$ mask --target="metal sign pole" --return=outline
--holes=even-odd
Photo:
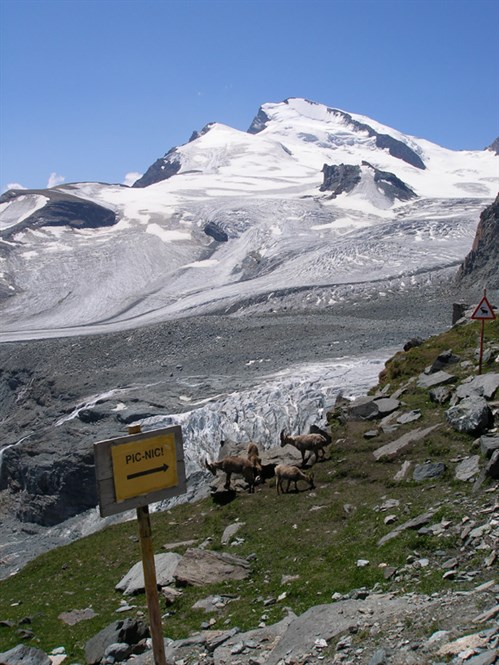
[[[484,340],[484,335],[485,321],[483,318],[481,321],[480,349],[479,350],[479,362],[478,375],[481,375],[482,371],[483,352]]]
[[[486,296],[486,289],[484,289],[483,298],[475,309],[471,316],[472,320],[481,320],[480,346],[479,351],[479,363],[478,374],[480,375],[482,371],[483,352],[484,340],[484,332],[485,320],[495,320],[496,316],[491,305]]]

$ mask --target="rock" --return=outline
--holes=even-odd
[[[477,476],[480,470],[479,465],[479,461],[480,459],[478,455],[473,455],[475,456],[468,457],[461,461],[457,466],[455,470],[455,475],[456,479],[462,481],[466,482],[471,480]]]
[[[407,424],[415,421],[419,419],[422,415],[420,410],[412,410],[414,411],[407,412],[403,414],[397,418],[397,423],[402,424]]]
[[[480,375],[468,381],[463,383],[456,389],[455,394],[461,399],[472,396],[481,396],[489,400],[493,398],[496,391],[499,386],[499,373],[490,373]]]
[[[458,404],[449,408],[445,413],[447,421],[457,431],[472,434],[482,434],[493,425],[493,417],[491,409],[484,398],[476,396],[465,398]]]
[[[385,665],[387,662],[387,654],[385,650],[383,649],[377,649],[371,657],[368,663],[368,665]]]
[[[8,651],[0,653],[0,661],[1,665],[51,665],[51,661],[48,655],[39,649],[24,645],[18,645]]]
[[[243,661],[249,664],[252,661],[257,663],[256,659],[263,654],[263,662],[266,663],[266,657],[269,652],[279,641],[288,629],[290,624],[297,618],[294,613],[288,612],[287,616],[276,624],[255,629],[242,634],[234,635],[224,642],[214,650],[213,657],[214,665],[223,665],[236,662],[233,656],[233,650],[235,646],[242,643],[252,654]]]
[[[414,337],[412,338],[411,338],[404,344],[403,349],[406,352],[413,348],[420,346],[423,342],[424,341],[422,338],[418,337]]]
[[[491,458],[494,451],[499,450],[499,434],[487,434],[480,437],[480,450],[483,455],[487,458]]]
[[[194,548],[188,550],[179,563],[175,572],[175,578],[178,583],[184,585],[190,584],[196,586],[221,582],[230,579],[242,580],[248,578],[250,571],[250,566],[246,560],[232,555]]]
[[[444,371],[439,371],[431,375],[424,374],[420,374],[417,380],[417,387],[426,389],[447,384],[452,382],[455,380],[455,376],[451,375]]]
[[[117,643],[125,643],[132,646],[136,645],[142,640],[149,637],[149,628],[141,621],[127,618],[127,619],[117,621],[111,624],[102,630],[89,640],[87,642],[85,646],[85,657],[88,665],[95,665],[101,661],[104,657],[107,649],[110,645]]]
[[[440,478],[444,474],[446,469],[446,465],[442,463],[428,463],[419,464],[415,466],[413,473],[413,479],[418,482],[424,481],[424,480]]]
[[[231,600],[236,596],[211,595],[207,597],[196,602],[192,607],[192,609],[202,609],[207,613],[216,612],[220,611]]]
[[[103,664],[107,664],[112,665],[115,663],[124,662],[132,653],[132,646],[126,643],[121,642],[111,644],[106,648],[103,661],[102,660]]]
[[[380,460],[384,457],[394,457],[403,449],[413,443],[423,439],[440,426],[437,424],[424,429],[419,428],[405,434],[400,438],[377,449],[373,453],[373,455],[376,460]]]
[[[432,519],[433,515],[433,511],[429,511],[411,519],[400,525],[380,539],[377,544],[378,547],[382,545],[398,535],[403,531],[407,529],[418,529],[428,523]]]
[[[237,522],[228,526],[224,531],[221,538],[221,545],[228,545],[237,532],[246,524],[242,522]]]
[[[496,450],[493,454],[485,469],[485,474],[490,477],[494,479],[499,479],[499,450]]]
[[[96,613],[92,608],[87,608],[82,610],[73,610],[59,614],[58,618],[67,625],[75,625],[81,621],[91,619],[98,615]]]
[[[452,353],[452,350],[449,349],[439,354],[436,360],[432,364],[428,370],[428,374],[432,374],[442,370],[445,367],[450,364],[454,364],[460,361],[460,358]]]
[[[449,400],[451,396],[452,392],[450,388],[443,386],[438,386],[435,388],[430,390],[429,393],[430,400],[438,404],[443,404]]]
[[[165,601],[168,606],[174,603],[176,599],[182,595],[182,592],[178,590],[173,587],[167,586],[161,587],[161,595]]]
[[[350,420],[370,420],[383,417],[394,411],[400,406],[400,402],[396,399],[383,397],[360,397],[347,405],[347,418]]]
[[[166,586],[173,582],[175,571],[182,558],[179,554],[169,552],[169,553],[156,554],[154,557],[156,572],[157,583],[159,587]],[[138,593],[144,590],[145,586],[142,561],[138,561],[128,572],[115,587],[116,591],[121,591],[127,595]]]
[[[192,540],[181,541],[173,543],[164,544],[163,549],[167,550],[171,550],[184,547],[188,547],[192,545],[194,545],[198,542],[197,539],[190,539]]]
[[[403,480],[406,476],[412,464],[411,461],[404,461],[400,470],[395,474],[394,479],[394,480],[398,482]]]

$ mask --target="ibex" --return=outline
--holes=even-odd
[[[226,473],[226,481],[224,485],[225,489],[230,490],[231,475],[235,473],[242,475],[249,486],[249,492],[254,494],[254,487],[256,479],[258,476],[258,467],[253,460],[237,456],[229,456],[219,461],[211,463],[205,460],[205,467],[215,476],[218,469]]]
[[[321,457],[325,457],[325,453],[324,448],[329,442],[324,434],[314,433],[299,435],[287,435],[283,429],[280,435],[281,447],[290,444],[299,450],[302,456],[302,467],[305,466],[305,453],[307,452],[314,453],[317,461],[319,457],[319,452]]]
[[[309,473],[304,473],[298,466],[277,465],[275,469],[277,494],[283,493],[283,481],[287,479],[287,486],[285,492],[289,492],[290,483],[294,481],[295,491],[298,491],[297,484],[298,480],[302,480],[308,483],[311,489],[315,489],[313,474]]]

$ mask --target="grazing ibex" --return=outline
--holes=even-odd
[[[310,489],[315,489],[313,474],[309,473],[304,473],[298,466],[277,465],[275,469],[277,494],[283,493],[283,481],[287,479],[287,486],[285,492],[289,492],[290,483],[294,481],[295,491],[298,491],[297,484],[298,480],[303,480],[309,484]]]
[[[299,450],[302,456],[302,467],[305,466],[305,452],[315,453],[316,461],[319,459],[319,452],[321,457],[325,457],[325,453],[324,448],[329,442],[324,434],[314,433],[299,435],[287,435],[283,429],[280,435],[281,447],[290,444]]]
[[[261,459],[259,455],[259,450],[257,444],[253,442],[250,442],[247,447],[247,456],[249,460],[253,462],[254,466],[261,472]]]
[[[258,475],[258,468],[253,461],[243,457],[235,456],[229,456],[219,461],[211,463],[205,460],[205,467],[215,476],[218,469],[226,473],[226,481],[224,486],[228,491],[230,487],[231,474],[241,474],[249,486],[249,492],[254,494],[254,487],[256,479]]]

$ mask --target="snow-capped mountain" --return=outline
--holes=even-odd
[[[115,330],[197,313],[257,311],[286,308],[327,308],[353,291],[366,295],[387,285],[405,291],[421,281],[453,272],[470,249],[481,212],[496,197],[499,180],[499,158],[494,151],[452,151],[385,126],[369,118],[300,99],[262,105],[247,133],[214,122],[192,136],[189,142],[160,157],[133,187],[95,183],[77,183],[44,190],[12,190],[0,198],[0,305],[3,340]]]

